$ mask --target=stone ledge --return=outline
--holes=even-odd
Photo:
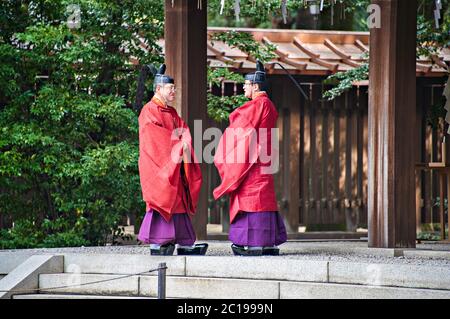
[[[423,250],[404,250],[402,254],[406,257],[422,258],[429,259],[443,259],[450,260],[450,251],[443,251]]]
[[[384,286],[404,287],[411,288],[418,288],[439,289],[450,290],[450,268],[442,267],[436,267],[409,265],[376,264],[341,262],[329,262],[329,283],[359,284],[363,285]]]
[[[1,252],[0,250],[0,274],[1,274],[5,275],[9,273],[32,256],[33,256],[33,253],[15,252]]]
[[[223,278],[167,277],[166,282],[166,296],[169,298],[184,298],[217,299],[279,299],[279,282],[275,281],[257,280],[229,279]],[[157,297],[158,282],[157,277],[150,277],[140,277],[140,296]]]
[[[186,275],[196,277],[234,278],[251,279],[284,280],[322,282],[327,282],[327,261],[313,261],[307,260],[285,259],[278,257],[217,257],[211,256],[209,257],[186,257]]]
[[[39,275],[43,273],[59,273],[63,271],[63,256],[41,255],[37,255],[29,258],[18,266],[0,281],[0,291],[0,299],[10,299],[15,292],[11,292],[11,290],[24,290],[30,293],[34,292],[39,286]]]
[[[185,265],[186,261],[184,256],[169,256],[165,257],[155,256],[147,256],[132,254],[99,254],[95,255],[89,254],[65,254],[64,267],[64,273],[107,274],[133,274],[143,272],[147,270],[158,268],[159,263],[165,262],[167,266],[167,275],[176,275],[185,276]],[[153,272],[148,275],[157,275],[157,272]]]
[[[427,289],[397,288],[391,287],[364,286],[358,285],[334,284],[306,283],[280,282],[280,298],[283,299],[450,299],[450,291],[435,290]]]

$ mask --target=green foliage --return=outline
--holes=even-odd
[[[243,95],[227,96],[221,97],[208,93],[208,104],[207,108],[208,116],[218,122],[227,121],[229,116],[232,111],[243,104],[249,100]]]
[[[216,96],[209,92],[208,91],[207,100],[207,110],[208,116],[217,122],[227,121],[230,113],[236,108],[249,100],[242,95],[228,96],[221,96],[223,97]],[[208,68],[207,78],[209,83],[213,85],[220,86],[223,81],[233,81],[239,83],[244,83],[244,77],[240,74],[231,71],[226,68],[218,68],[216,69]]]
[[[243,32],[233,31],[215,33],[210,39],[222,41],[229,45],[229,46],[237,48],[249,54],[256,59],[260,60],[264,63],[273,59],[277,56],[274,53],[276,47],[273,45],[267,45],[265,46],[254,40],[251,34]],[[230,114],[234,109],[240,106],[248,100],[244,95],[229,96],[215,96],[211,93],[208,93],[207,100],[208,98],[207,107],[208,116],[218,122],[227,121]],[[226,68],[220,68],[214,69],[208,68],[208,83],[219,86],[224,81],[233,81],[239,83],[243,83],[245,78],[241,75]]]
[[[207,82],[218,86],[225,80],[232,81],[239,83],[244,83],[244,77],[240,74],[233,72],[226,68],[219,68],[213,69],[209,67],[208,66],[207,73]]]
[[[256,41],[250,33],[242,32],[232,30],[228,32],[219,32],[214,34],[211,38],[213,40],[219,40],[224,42],[228,44],[229,46],[237,48],[249,54],[256,59],[258,59],[262,62],[265,63],[277,57],[274,52],[276,48],[275,46],[270,44],[266,45],[262,45]]]
[[[331,84],[336,86],[324,92],[323,97],[328,100],[332,100],[341,95],[346,91],[350,90],[353,86],[353,82],[367,80],[368,78],[369,67],[369,63],[365,62],[359,67],[350,70],[345,72],[339,72],[328,77],[323,83],[329,85]]]
[[[143,214],[145,207],[141,195],[137,163],[138,159],[138,131],[137,112],[132,109],[139,70],[130,63],[131,57],[138,57],[142,63],[162,62],[161,51],[156,41],[163,35],[163,2],[143,0],[128,1],[84,0],[76,1],[81,8],[81,29],[69,29],[66,24],[69,13],[65,10],[72,1],[57,0],[53,1],[3,1],[0,5],[0,122],[0,214],[11,216],[15,222],[14,227],[0,232],[0,248],[53,247],[60,246],[103,245],[111,234],[122,235],[118,224],[125,214]],[[149,53],[140,49],[138,35],[149,46]]]
[[[439,29],[435,27],[434,15],[432,15],[434,8],[434,2],[430,4],[423,1],[420,5],[418,12],[417,29],[417,42],[416,53],[417,57],[423,56],[430,57],[438,53],[442,48],[450,46],[450,4],[448,0],[442,1],[443,8],[441,12],[442,17]],[[369,65],[368,59],[362,66],[345,72],[340,72],[332,75],[324,80],[324,84],[333,84],[335,87],[323,93],[323,98],[332,100],[339,96],[352,87],[352,83],[356,81],[367,80],[369,76]],[[438,118],[445,116],[444,101],[438,101],[430,110],[428,121],[431,126],[437,125]],[[361,0],[359,5],[364,5],[365,0]]]
[[[15,222],[15,227],[8,230],[0,230],[0,249],[40,248],[63,247],[73,247],[89,245],[89,241],[85,239],[77,224],[72,229],[68,230],[69,224],[68,220],[59,217],[57,220],[53,221],[46,219],[39,225],[37,225],[28,219],[19,220]]]
[[[434,20],[429,20],[423,15],[418,15],[417,30],[417,57],[423,56],[425,57],[429,57],[438,53],[441,48],[450,46],[450,7],[447,3],[447,9],[442,11],[441,15],[443,15],[443,21],[441,21],[440,29],[436,29]]]
[[[287,17],[288,23],[284,24],[282,17],[281,0],[240,0],[240,7],[239,20],[236,19],[234,1],[226,1],[222,15],[220,15],[220,0],[208,0],[208,24],[212,26],[233,27],[274,28],[290,28],[296,25],[292,24],[300,10],[308,10],[309,4],[304,0],[291,0],[287,1]],[[366,22],[367,14],[365,10],[370,3],[370,0],[346,0],[344,1],[338,1],[334,6],[335,24],[331,26],[329,22],[331,19],[331,1],[325,1],[323,10],[321,16],[326,15],[327,23],[320,23],[321,27],[336,27],[336,23],[341,17],[344,11],[347,16],[351,16],[354,12],[363,13],[363,17],[357,22],[357,27],[362,28],[367,28]],[[300,28],[298,24],[296,28]]]
[[[234,1],[225,1],[223,15],[220,15],[220,0],[210,0],[208,3],[208,12],[210,25],[217,25],[235,27],[249,26],[254,27],[271,27],[270,22],[273,18],[281,17],[281,0],[240,0],[240,8],[239,21],[237,21],[235,16]],[[287,2],[287,8],[291,11],[296,10],[301,7],[305,7],[305,2],[302,0],[291,0]]]

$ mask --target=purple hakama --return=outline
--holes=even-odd
[[[244,246],[249,246],[270,247],[279,245],[287,241],[287,236],[286,229],[282,218],[278,212],[239,212],[232,224],[230,225],[229,238],[234,244]]]
[[[140,228],[138,239],[146,244],[156,244],[163,245],[169,243],[173,243],[185,246],[189,246],[193,245],[196,239],[195,233],[189,215],[185,213],[177,214],[173,215],[169,222],[166,222],[157,211],[150,209],[146,214]]]

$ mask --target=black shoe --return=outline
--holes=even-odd
[[[175,245],[173,243],[170,243],[163,245],[158,249],[151,249],[151,255],[173,255],[174,249],[175,249]]]
[[[234,254],[234,255],[247,256],[261,256],[262,254],[262,249],[250,249],[246,248],[243,246],[232,244],[231,247]]]
[[[195,244],[194,247],[190,248],[185,248],[181,247],[177,248],[177,254],[180,255],[205,255],[208,248],[208,244],[206,243],[202,243],[204,244]]]
[[[262,254],[263,255],[278,256],[279,254],[279,248],[275,247],[263,247]]]

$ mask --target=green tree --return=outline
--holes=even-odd
[[[163,36],[163,1],[136,0],[130,1],[82,0],[74,2],[80,7],[81,27],[69,29],[67,21],[72,12],[66,10],[73,1],[58,0],[24,1],[7,0],[0,3],[0,135],[0,214],[13,216],[15,228],[1,233],[0,248],[105,244],[107,235],[119,232],[118,225],[124,214],[142,214],[145,208],[141,198],[137,164],[138,156],[138,110],[133,109],[139,69],[130,62],[137,58],[143,64],[162,61],[162,53],[156,41]],[[141,42],[147,46],[148,52],[141,49]]]

